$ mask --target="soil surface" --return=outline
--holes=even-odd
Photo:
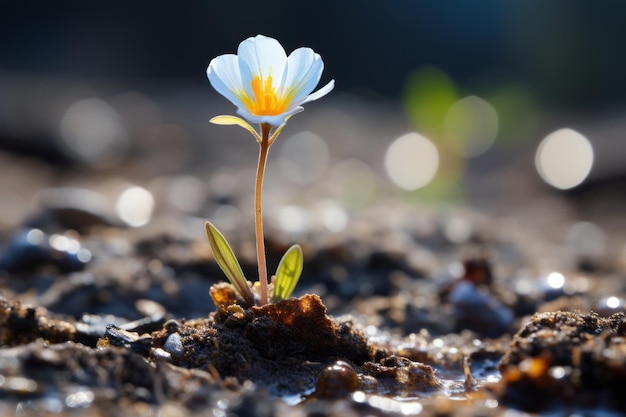
[[[609,226],[577,221],[567,200],[542,200],[543,216],[497,216],[463,206],[427,206],[400,198],[381,198],[362,205],[361,185],[350,187],[343,199],[323,200],[325,187],[306,189],[324,205],[288,204],[287,191],[271,185],[266,191],[268,265],[272,271],[287,248],[298,242],[304,251],[304,272],[293,298],[273,305],[245,307],[221,274],[203,234],[205,216],[223,228],[250,280],[256,273],[249,188],[240,185],[239,178],[251,180],[249,169],[154,175],[156,164],[165,170],[172,159],[147,160],[129,155],[115,171],[85,166],[83,161],[49,162],[34,157],[1,152],[0,161],[5,174],[0,179],[4,217],[0,224],[0,416],[293,416],[505,416],[530,414],[624,415],[626,403],[620,390],[626,381],[626,324],[623,276],[626,270],[621,239]],[[112,180],[114,173],[143,186],[131,188],[129,213],[119,191],[130,188],[127,180]],[[586,245],[602,232],[603,250]],[[324,187],[335,185],[332,178],[324,178]]]

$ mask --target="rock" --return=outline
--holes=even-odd
[[[436,378],[434,369],[430,366],[404,358],[396,356],[391,356],[381,360],[380,363],[369,362],[363,365],[362,369],[364,374],[375,378],[378,381],[377,388],[378,393],[409,396],[415,396],[439,390],[443,387],[440,381]]]
[[[147,334],[140,335],[136,332],[130,332],[119,328],[113,325],[109,325],[104,336],[106,342],[99,343],[99,345],[106,345],[107,341],[110,345],[124,347],[133,351],[134,352],[144,356],[148,356],[152,347],[152,337]]]

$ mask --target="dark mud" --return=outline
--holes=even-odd
[[[240,190],[239,170],[159,176],[155,167],[138,176],[136,160],[104,174],[78,165],[70,169],[0,152],[0,161],[7,175],[0,176],[3,215],[0,230],[0,415],[40,416],[288,416],[507,416],[528,413],[622,415],[626,406],[620,391],[626,375],[624,253],[619,228],[592,226],[608,242],[601,251],[588,247],[588,233],[569,233],[579,223],[565,203],[551,201],[542,212],[500,217],[461,207],[430,207],[380,197],[365,207],[341,206],[352,195],[336,197],[331,208],[344,210],[347,222],[341,229],[326,227],[315,210],[301,207],[312,221],[300,228],[281,226],[286,191],[269,187],[266,192],[268,266],[274,269],[285,250],[295,242],[303,247],[305,265],[294,298],[274,305],[243,307],[222,276],[203,235],[205,216],[232,224],[225,232],[239,257],[246,277],[256,277],[251,215],[245,188]],[[109,178],[117,175],[136,179],[154,199],[155,210],[144,225],[131,224],[114,209],[121,185]],[[180,205],[180,195],[171,191],[182,183],[185,195],[197,198],[196,206]],[[311,195],[327,198],[317,188]]]
[[[219,305],[218,311],[207,318],[181,322],[172,321],[167,323],[163,330],[154,334],[154,347],[164,352],[156,355],[171,357],[171,362],[181,367],[202,369],[221,377],[235,377],[241,382],[250,380],[265,387],[274,395],[295,395],[313,390],[322,369],[338,360],[361,365],[375,356],[369,349],[363,333],[354,329],[351,322],[336,322],[326,315],[326,310],[318,296],[308,295],[297,299],[285,300],[275,305],[243,309],[238,305]]]

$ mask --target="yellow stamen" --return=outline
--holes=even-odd
[[[245,90],[237,92],[237,96],[243,103],[251,114],[256,115],[278,115],[287,111],[290,103],[295,93],[293,89],[285,91],[277,91],[273,84],[272,76],[268,76],[264,81],[257,74],[251,81],[251,88],[253,96],[248,95]]]

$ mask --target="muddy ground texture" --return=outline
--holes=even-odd
[[[490,217],[465,208],[430,209],[404,203],[388,203],[351,213],[346,229],[330,232],[314,226],[295,235],[269,227],[267,239],[269,265],[274,266],[294,239],[304,247],[304,274],[293,298],[274,305],[247,307],[224,281],[203,235],[203,220],[201,215],[168,211],[157,213],[148,225],[132,228],[109,213],[86,203],[83,188],[47,189],[56,199],[44,200],[17,224],[4,225],[0,257],[0,415],[137,416],[261,416],[504,415],[511,409],[527,412],[601,412],[607,415],[626,413],[626,401],[620,390],[626,382],[626,322],[621,265],[611,257],[586,257],[557,242],[547,243],[543,232],[523,223]],[[248,277],[256,276],[251,233],[229,231],[229,237]],[[32,170],[32,163],[4,155],[2,160],[15,179],[49,175]],[[210,192],[202,211],[209,212],[224,201],[224,194],[213,200]],[[240,224],[253,224],[245,215]]]

